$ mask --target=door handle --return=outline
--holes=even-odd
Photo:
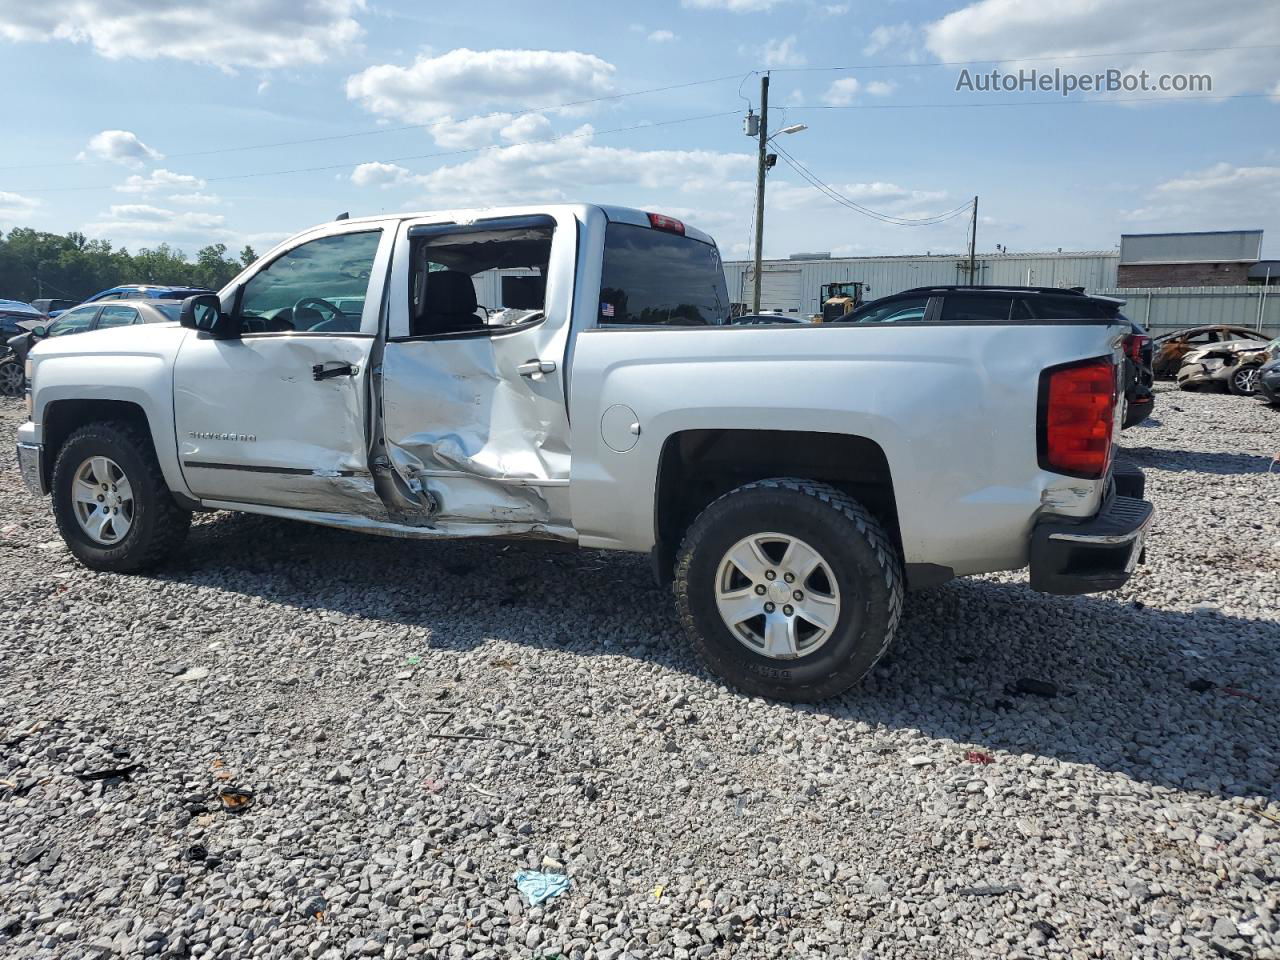
[[[519,365],[516,369],[519,374],[526,377],[533,377],[554,372],[557,369],[555,361],[544,361],[535,359]]]
[[[313,365],[312,370],[313,381],[321,381],[344,376],[353,377],[358,373],[359,367],[347,362],[343,362],[336,366],[326,367],[324,363]]]

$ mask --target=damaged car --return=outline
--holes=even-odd
[[[1253,396],[1256,392],[1261,369],[1268,358],[1267,344],[1251,337],[1219,342],[1193,349],[1185,355],[1177,375],[1178,387],[1184,390],[1192,390],[1215,386],[1225,387],[1231,394],[1239,396]]]
[[[1264,343],[1270,338],[1252,328],[1224,325],[1205,325],[1182,329],[1159,335],[1153,339],[1154,353],[1152,364],[1153,373],[1156,378],[1175,379],[1187,354],[1208,346],[1241,339]]]
[[[1153,513],[1139,468],[1115,461],[1115,438],[1123,418],[1125,339],[1132,332],[1111,301],[1064,294],[1055,316],[947,324],[732,324],[723,266],[713,238],[673,217],[615,206],[557,204],[345,218],[298,233],[246,268],[219,293],[186,299],[178,323],[46,339],[31,350],[29,420],[18,429],[18,462],[28,488],[46,498],[71,555],[93,570],[124,573],[153,568],[180,550],[195,510],[232,510],[399,538],[534,538],[647,555],[653,575],[673,588],[677,616],[708,670],[750,694],[807,702],[833,697],[859,681],[883,655],[899,629],[907,587],[926,588],[957,576],[1029,567],[1031,588],[1059,595],[1120,588],[1140,564]],[[554,609],[534,626],[555,629]]]

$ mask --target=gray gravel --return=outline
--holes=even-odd
[[[860,690],[835,702],[797,708],[748,699],[720,687],[686,653],[666,593],[652,586],[644,558],[495,543],[413,544],[224,513],[200,517],[184,557],[159,577],[98,576],[75,566],[56,535],[47,506],[24,495],[13,467],[12,435],[21,407],[4,400],[0,422],[0,956],[27,957],[808,957],[1280,957],[1280,577],[1280,473],[1265,472],[1280,447],[1280,413],[1230,396],[1161,393],[1155,421],[1123,435],[1160,511],[1147,565],[1123,592],[1095,598],[1052,598],[1030,593],[1021,574],[960,581],[911,599],[899,646]],[[511,877],[519,869],[564,870],[572,889],[538,909],[520,902]],[[1026,678],[1056,684],[1056,697],[1017,692]],[[224,789],[253,791],[235,811]]]

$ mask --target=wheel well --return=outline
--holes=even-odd
[[[62,445],[71,434],[80,427],[92,422],[123,421],[136,425],[150,436],[150,427],[144,411],[138,404],[127,401],[68,399],[50,402],[44,411],[42,436],[45,453],[43,459],[46,485],[51,485],[53,464]]]
[[[751,482],[772,477],[799,477],[826,482],[862,502],[884,527],[900,551],[901,541],[891,474],[884,452],[876,442],[864,437],[820,432],[753,430],[693,430],[674,434],[666,441],[660,458],[655,507],[655,570],[662,582],[670,579],[675,556],[685,532],[704,507],[728,491]]]

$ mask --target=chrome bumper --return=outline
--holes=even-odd
[[[44,482],[43,459],[43,445],[19,442],[16,450],[19,467],[23,480],[29,491],[38,496],[46,496],[50,493]]]

